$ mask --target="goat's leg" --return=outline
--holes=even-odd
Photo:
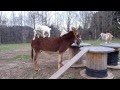
[[[34,35],[33,40],[35,40],[36,34],[37,34],[35,30],[34,31]]]
[[[39,35],[36,36],[39,38]]]
[[[105,41],[105,43],[108,43],[108,40],[106,36]]]
[[[106,43],[109,43],[109,39],[105,40],[108,42]]]
[[[59,69],[63,66],[62,61],[62,57],[63,53],[59,53],[58,65],[58,69]]]
[[[44,36],[45,31],[42,32],[43,38],[45,38],[45,34]]]
[[[51,35],[49,30],[49,36],[48,37],[52,36]]]
[[[112,39],[113,38],[110,38],[109,43],[111,43]]]

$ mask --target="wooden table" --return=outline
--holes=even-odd
[[[116,49],[106,47],[98,46],[89,46],[87,47],[82,47],[81,50],[87,48],[89,49],[87,55],[86,64],[86,68],[80,72],[81,76],[85,77],[83,78],[92,79],[100,79],[98,78],[102,79],[100,78],[105,79],[111,79],[113,78],[113,74],[112,73],[107,71],[107,56],[108,54],[106,53],[114,52],[115,50]]]
[[[92,44],[86,43],[81,43],[78,47],[77,45],[73,43],[69,49],[69,59],[71,59],[80,51],[80,47],[92,46],[90,45]],[[85,65],[85,59],[84,61],[85,56],[84,54],[84,57],[82,57],[73,65],[70,67],[84,67]],[[61,63],[65,64],[70,60],[66,60]]]
[[[114,48],[115,50],[115,51],[108,54],[108,57],[107,62],[108,68],[120,69],[120,62],[118,62],[119,60],[119,53],[120,43],[109,43],[105,44],[106,43],[102,44],[101,45],[101,46]]]

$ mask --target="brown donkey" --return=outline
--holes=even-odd
[[[31,51],[31,55],[33,62],[35,66],[35,70],[39,71],[39,66],[37,62],[38,57],[39,53],[43,52],[41,51],[46,51],[57,52],[57,50],[59,54],[58,65],[58,70],[62,65],[62,58],[63,52],[65,52],[69,47],[70,46],[72,45],[70,44],[77,43],[75,44],[79,45],[81,41],[80,35],[75,27],[70,28],[72,29],[71,31],[61,37],[47,37],[45,38],[41,37],[37,38],[39,37],[35,37],[35,40],[32,40],[31,45],[32,49]]]

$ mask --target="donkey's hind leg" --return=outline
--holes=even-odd
[[[63,66],[62,61],[62,59],[63,53],[59,53],[58,65],[58,69],[59,69]]]
[[[39,71],[40,70],[39,65],[37,60],[39,59],[39,52],[35,52],[33,60],[33,64],[34,64],[35,71]]]

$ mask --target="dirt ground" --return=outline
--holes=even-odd
[[[30,55],[30,49],[17,49],[17,50],[6,52],[0,52],[0,79],[48,79],[51,75],[57,71],[57,63],[58,55],[57,53],[53,53],[49,54],[44,52],[42,53],[41,53],[39,61],[40,68],[40,72],[38,73],[35,72],[33,66],[31,59],[13,59],[15,60],[11,59],[17,55]],[[84,78],[80,75],[80,71],[84,69],[85,68],[70,68],[59,78],[62,79],[82,79]],[[114,76],[114,79],[119,79],[120,77],[120,70],[108,69],[108,70],[112,72]],[[69,55],[68,50],[64,53],[63,60],[67,60]]]

